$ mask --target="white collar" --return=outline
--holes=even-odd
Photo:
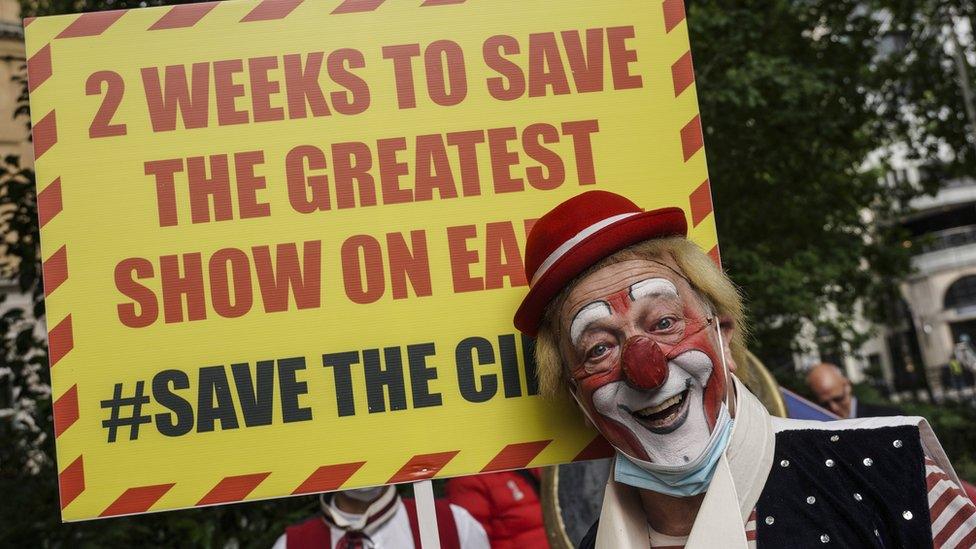
[[[775,440],[770,416],[763,405],[733,376],[729,376],[734,380],[736,391],[736,412],[734,425],[729,445],[716,470],[685,547],[691,549],[717,547],[746,548],[744,524],[759,498],[772,465]],[[611,473],[607,486],[596,541],[596,548],[641,547],[647,545],[647,522],[637,489],[615,482]]]
[[[334,498],[330,499],[320,496],[320,504],[327,523],[341,530],[349,530],[362,531],[370,535],[376,531],[395,514],[399,501],[399,497],[393,485],[387,485],[380,497],[369,505],[364,513],[360,515],[344,512],[335,505]]]

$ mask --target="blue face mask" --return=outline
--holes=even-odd
[[[667,466],[630,458],[618,450],[614,474],[614,480],[632,486],[678,497],[685,497],[700,494],[707,490],[720,457],[728,445],[734,422],[729,414],[727,406],[723,403],[707,446],[699,457],[689,463],[678,466]]]

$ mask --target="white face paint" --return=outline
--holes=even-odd
[[[605,301],[595,301],[582,308],[574,317],[570,331],[571,340],[575,346],[584,331],[593,323],[599,320],[614,315],[611,306]],[[678,290],[671,281],[659,278],[653,278],[640,281],[632,285],[628,290],[630,301],[634,302],[646,298],[665,296],[673,298],[678,298]]]
[[[654,278],[637,282],[630,287],[629,292],[632,301],[637,301],[643,298],[661,296],[678,297],[678,291],[674,284],[669,280],[658,278]]]
[[[633,433],[653,463],[664,465],[682,465],[700,456],[710,438],[710,428],[706,420],[703,403],[704,389],[713,371],[713,364],[702,351],[690,350],[670,360],[668,381],[649,398],[646,392],[633,389],[623,381],[618,381],[602,386],[593,395],[593,404],[598,413],[623,425]],[[668,428],[656,432],[636,419],[633,412],[658,406],[679,395],[687,389],[688,394],[683,405],[684,419],[680,419]]]
[[[598,301],[589,304],[578,312],[574,318],[571,327],[571,340],[574,344],[578,343],[580,337],[585,329],[591,324],[602,318],[608,317],[612,315],[610,307],[606,302]]]

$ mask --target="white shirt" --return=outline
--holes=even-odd
[[[401,503],[393,517],[370,536],[376,549],[415,549],[407,512]],[[461,507],[451,504],[450,506],[456,525],[461,549],[490,549],[488,538],[485,530],[468,511]],[[331,549],[335,549],[336,545],[345,532],[331,525]],[[282,534],[271,549],[287,549],[287,534]]]

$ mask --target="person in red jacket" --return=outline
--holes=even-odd
[[[446,495],[451,503],[465,508],[484,527],[493,549],[549,548],[548,541],[543,521],[539,495],[539,469],[526,469],[453,478],[446,482]]]

